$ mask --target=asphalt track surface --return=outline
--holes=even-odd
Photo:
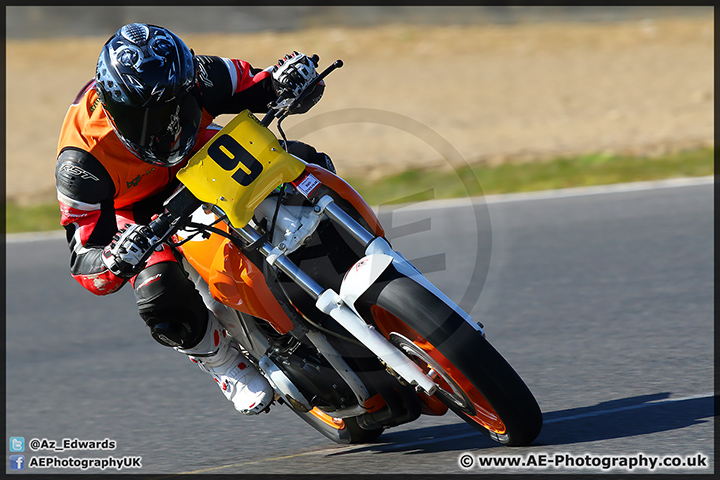
[[[103,299],[87,293],[67,274],[68,252],[62,237],[12,237],[7,246],[7,300],[6,435],[26,438],[26,462],[41,456],[88,458],[141,456],[142,468],[122,472],[154,474],[204,473],[239,474],[523,473],[714,473],[713,344],[713,184],[698,185],[621,189],[615,192],[488,198],[476,220],[463,202],[442,202],[430,209],[397,209],[391,220],[396,238],[395,247],[424,266],[432,280],[459,303],[463,298],[473,317],[483,322],[489,339],[526,381],[544,412],[545,425],[537,440],[529,447],[509,448],[495,444],[452,415],[429,417],[386,431],[374,445],[340,446],[330,443],[281,405],[267,415],[246,417],[236,414],[209,377],[178,353],[155,344],[137,315],[129,287]],[[661,458],[672,456],[699,458],[699,467],[603,469],[602,458]],[[31,439],[107,440],[117,442],[114,451],[29,451]],[[477,462],[509,455],[536,466],[482,469]],[[81,473],[81,469],[25,469],[25,473]],[[473,462],[469,469],[459,466],[466,453]],[[470,279],[478,266],[483,278]],[[468,285],[481,290],[467,297]]]

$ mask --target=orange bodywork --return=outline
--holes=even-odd
[[[202,241],[189,241],[177,248],[193,267],[201,276],[207,282],[209,282],[209,276],[213,262],[218,251],[222,246],[226,239],[216,234],[211,234],[210,237]],[[222,223],[216,226],[227,233],[229,230],[226,224]]]
[[[345,428],[345,424],[343,418],[336,418],[331,416],[315,407],[309,413],[319,419],[324,423],[329,426],[337,430],[341,430]]]
[[[180,247],[183,255],[209,285],[210,293],[215,299],[232,308],[265,320],[270,323],[277,332],[285,334],[292,330],[293,324],[268,287],[263,274],[231,241],[213,233],[208,239],[201,241],[189,241]],[[226,224],[221,224],[219,228],[228,231]]]
[[[218,252],[213,262],[209,278],[210,291],[214,298],[231,307],[268,321],[280,334],[286,334],[293,328],[293,324],[271,292],[261,271],[235,246],[229,240],[225,240],[222,248],[222,252]]]

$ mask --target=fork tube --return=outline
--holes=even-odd
[[[371,233],[369,232],[336,204],[334,202],[330,202],[325,207],[324,211],[326,215],[346,230],[364,246],[362,247],[367,247],[376,237]]]
[[[283,255],[279,255],[273,264],[286,274],[315,300],[324,292],[323,288],[289,259]],[[244,240],[250,244],[260,239],[260,235],[252,228],[246,227],[242,229],[235,229],[241,236]],[[274,249],[273,245],[266,241],[258,250],[266,258],[272,253]]]
[[[275,261],[273,265],[276,265],[315,300],[324,292],[323,288],[289,259],[285,255],[280,255]]]

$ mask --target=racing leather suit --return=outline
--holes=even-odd
[[[187,163],[187,159],[172,168],[152,165],[139,159],[126,149],[114,131],[98,99],[93,80],[85,85],[69,108],[62,127],[57,150],[56,185],[62,220],[70,250],[70,273],[84,288],[97,295],[112,294],[128,281],[116,276],[107,269],[101,259],[103,248],[109,244],[118,230],[129,224],[148,224],[154,214],[162,212],[162,202],[179,186],[175,175]],[[168,346],[190,348],[199,342],[207,323],[207,310],[199,294],[178,262],[175,251],[163,244],[163,249],[153,253],[143,270],[129,281],[134,287],[140,315],[150,328],[152,336],[160,343]],[[218,115],[237,113],[248,108],[251,112],[266,112],[268,103],[277,98],[269,69],[257,69],[242,60],[203,55],[198,57],[197,84],[203,109],[199,131],[193,153],[201,148],[221,128],[212,122]],[[332,168],[329,158],[307,145],[298,143],[305,154],[298,154],[308,161]]]

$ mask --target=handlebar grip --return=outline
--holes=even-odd
[[[170,226],[171,222],[171,217],[168,213],[164,213],[159,215],[152,221],[148,225],[148,227],[153,234],[159,238],[163,238],[166,234]]]
[[[340,68],[344,65],[342,60],[339,59],[329,66],[321,73],[320,73],[316,79],[318,82],[323,79],[333,71],[338,68]]]
[[[180,227],[184,219],[188,217],[198,208],[202,205],[202,202],[196,197],[183,185],[174,192],[164,203],[165,211],[157,216],[148,226],[154,234],[160,238],[163,238],[171,233],[171,228],[176,229]]]

